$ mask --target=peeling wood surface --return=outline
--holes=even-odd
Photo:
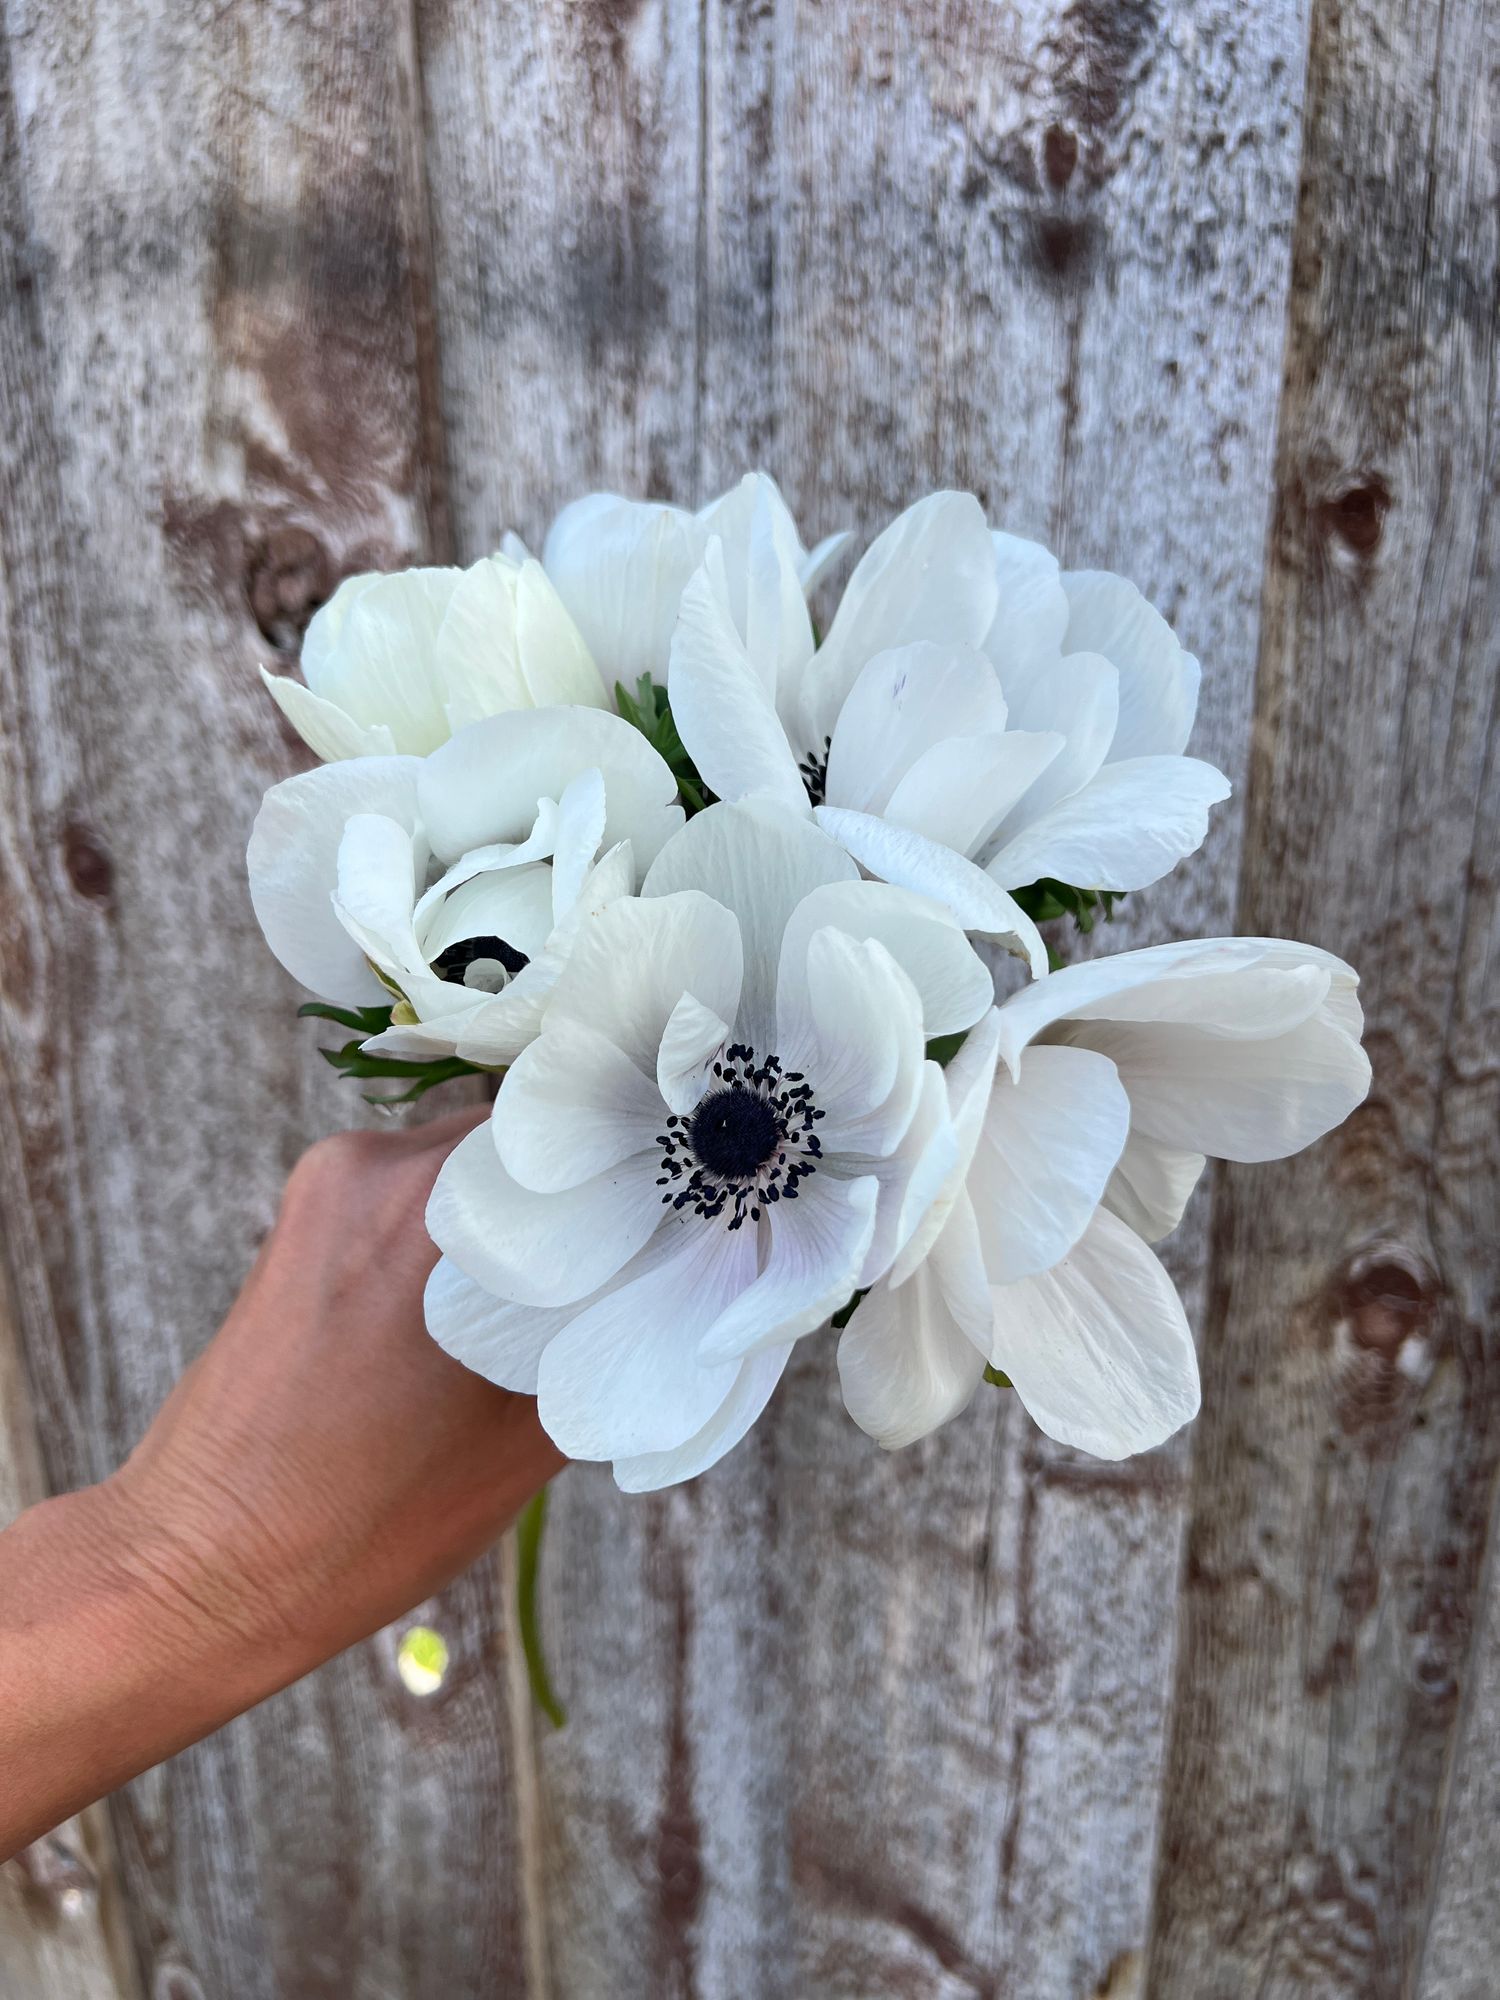
[[[1349,954],[1367,977],[1377,1089],[1348,1130],[1301,1163],[1221,1173],[1170,1249],[1205,1351],[1204,1417],[1150,1460],[1104,1468],[1049,1445],[998,1395],[920,1448],[884,1457],[841,1416],[829,1351],[806,1342],[767,1418],[737,1454],[687,1490],[627,1503],[595,1469],[570,1471],[552,1507],[543,1605],[570,1726],[555,1735],[527,1712],[495,1562],[430,1608],[460,1668],[430,1705],[404,1693],[388,1633],[121,1796],[111,1815],[140,1990],[181,2000],[513,1994],[531,1999],[1284,1996],[1474,2000],[1491,1989],[1500,1758],[1496,1525],[1496,587],[1491,501],[1499,32],[1481,0],[826,1],[232,1],[215,8],[5,0],[0,48],[0,626],[1,1192],[24,1383],[54,1487],[113,1465],[232,1298],[293,1156],[355,1109],[322,1069],[235,885],[259,791],[298,762],[254,676],[260,658],[289,667],[308,612],[348,569],[485,552],[510,525],[535,543],[558,502],[595,483],[694,501],[765,462],[813,532],[879,520],[935,484],[972,486],[1003,523],[1138,578],[1206,663],[1198,747],[1237,782],[1203,853],[1092,948],[1238,929],[1300,934]],[[46,1956],[35,1894],[0,1876],[0,1967],[38,1965],[37,2000],[95,1992]]]

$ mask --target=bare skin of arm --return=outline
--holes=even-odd
[[[534,1401],[496,1388],[445,1355],[423,1330],[422,1289],[437,1254],[422,1225],[427,1195],[445,1155],[484,1113],[479,1109],[405,1132],[345,1135],[316,1145],[293,1170],[277,1221],[222,1329],[173,1392],[135,1452],[111,1479],[31,1508],[0,1536],[0,1860],[139,1772],[192,1743],[431,1595],[482,1554],[563,1462],[539,1425]]]

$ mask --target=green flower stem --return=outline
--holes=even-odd
[[[540,1632],[537,1591],[539,1564],[549,1490],[545,1487],[527,1505],[517,1521],[517,1604],[518,1620],[532,1698],[557,1729],[565,1725],[566,1715],[551,1685]]]

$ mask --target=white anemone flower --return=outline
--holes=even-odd
[[[1032,1418],[1051,1438],[1109,1460],[1156,1446],[1196,1413],[1200,1394],[1194,1344],[1177,1292],[1148,1244],[1174,1228],[1208,1156],[1240,1162],[1287,1157],[1333,1129],[1364,1099],[1371,1079],[1353,970],[1324,951],[1277,939],[1231,939],[1169,944],[1070,967],[1010,997],[969,1036],[946,1072],[959,1161],[884,1282],[862,1299],[840,1341],[839,1367],[847,1408],[865,1430],[892,1449],[924,1435],[966,1406],[988,1363],[1007,1374]]]
[[[1044,549],[990,532],[974,497],[947,491],[922,500],[883,531],[854,570],[822,647],[786,609],[794,595],[769,535],[766,556],[749,574],[750,609],[738,610],[729,563],[712,543],[686,590],[672,649],[669,691],[680,737],[708,785],[723,799],[765,794],[815,816],[871,874],[943,900],[970,932],[1017,941],[1038,973],[1047,968],[1041,939],[1010,893],[1049,876],[1082,888],[1126,891],[1150,885],[1203,841],[1209,806],[1229,795],[1222,773],[1182,754],[1196,709],[1199,669],[1162,620],[1122,578],[1062,575]]]
[[[861,881],[846,852],[812,826],[773,807],[716,806],[689,821],[657,857],[640,897],[617,901],[583,929],[547,1004],[541,1033],[506,1073],[491,1121],[462,1142],[441,1170],[428,1211],[428,1229],[444,1253],[427,1292],[428,1329],[446,1350],[503,1387],[538,1396],[542,1424],[570,1457],[612,1460],[621,1486],[644,1491],[696,1475],[736,1443],[763,1409],[795,1343],[881,1275],[913,1232],[956,1158],[941,1068],[924,1056],[925,1040],[976,1021],[990,1002],[989,977],[960,928],[938,907],[890,886]]]
[[[541,564],[521,553],[489,555],[467,569],[430,567],[347,577],[309,623],[300,654],[304,682],[262,671],[262,679],[303,740],[325,761],[404,754],[426,755],[471,721],[510,711],[558,705],[611,707],[594,661]]]
[[[537,1032],[544,1004],[584,918],[634,890],[641,874],[684,820],[673,775],[643,736],[616,716],[587,708],[549,708],[495,716],[470,725],[428,757],[363,758],[331,764],[286,780],[267,792],[250,839],[248,862],[253,906],[274,954],[295,978],[325,1000],[352,1007],[397,1001],[393,1025],[363,1046],[402,1056],[458,1055],[488,1066],[509,1062]]]
[[[696,513],[665,503],[635,501],[602,491],[568,504],[555,519],[545,539],[543,557],[547,574],[585,639],[610,689],[618,682],[633,692],[640,676],[650,673],[659,685],[666,684],[670,644],[684,588],[703,562],[711,540],[720,542],[731,607],[739,619],[741,635],[759,648],[766,636],[756,622],[764,593],[753,580],[765,573],[786,586],[786,603],[776,602],[777,617],[812,632],[805,598],[849,540],[847,533],[834,533],[808,552],[776,483],[765,472],[754,472]]]

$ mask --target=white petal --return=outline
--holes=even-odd
[[[720,1223],[671,1218],[621,1280],[588,1305],[546,1347],[539,1370],[539,1415],[551,1438],[570,1458],[601,1459],[669,1451],[686,1443],[708,1423],[734,1388],[738,1370],[735,1363],[703,1364],[694,1353],[703,1333],[723,1307],[745,1291],[754,1278],[755,1247],[752,1233],[727,1231]]]
[[[859,672],[839,712],[828,751],[826,803],[871,813],[883,813],[897,785],[923,753],[950,739],[1001,734],[1007,726],[1006,703],[991,663],[975,649],[920,642],[878,652]]]
[[[700,1359],[709,1363],[740,1359],[750,1353],[784,1345],[820,1327],[854,1292],[873,1231],[877,1184],[872,1176],[847,1182],[818,1171],[800,1184],[796,1200],[777,1202],[769,1215],[771,1250],[759,1277],[725,1308],[707,1331],[698,1349]]]
[[[1068,572],[1062,576],[1070,611],[1064,651],[1103,654],[1120,673],[1120,721],[1110,761],[1181,753],[1189,740],[1196,710],[1201,672],[1198,661],[1185,651],[1167,623],[1130,581],[1104,572]]]
[[[998,531],[992,534],[998,595],[995,617],[982,645],[995,664],[1008,693],[1011,677],[1029,675],[1040,665],[1056,661],[1061,651],[1070,613],[1056,558],[1039,543]]]
[[[773,697],[780,676],[799,674],[813,652],[813,635],[800,573],[802,550],[795,523],[774,482],[765,473],[752,473],[697,516],[705,530],[720,541],[727,607],[756,672]]]
[[[616,1482],[626,1492],[654,1491],[694,1477],[714,1464],[742,1439],[763,1411],[783,1373],[792,1349],[789,1345],[757,1352],[742,1362],[729,1393],[701,1429],[676,1449],[616,1459],[613,1469]]]
[[[388,726],[398,752],[424,755],[443,743],[450,733],[435,665],[436,636],[462,573],[454,568],[416,568],[361,580],[337,616],[319,629],[319,621],[335,610],[342,592],[313,618],[303,643],[302,664],[305,678],[317,694],[344,709],[357,721]]]
[[[516,1393],[535,1395],[541,1354],[548,1341],[575,1315],[576,1307],[548,1308],[514,1305],[496,1298],[467,1276],[450,1259],[442,1257],[430,1275],[425,1292],[425,1318],[429,1333],[445,1352],[491,1382]]]
[[[1047,876],[1083,887],[1128,891],[1150,886],[1201,844],[1206,834],[1209,807],[1229,797],[1230,783],[1212,766],[1190,758],[1153,756],[1106,764],[1082,791],[1055,804],[1006,843],[988,865],[996,881],[1015,888]]]
[[[957,646],[979,646],[992,623],[997,599],[994,552],[982,510],[972,495],[941,491],[913,505],[878,537],[853,571],[827,637],[806,671],[806,699],[810,721],[830,736],[838,711],[861,668],[878,652],[922,640]]]
[[[360,724],[335,705],[288,676],[273,675],[261,667],[262,680],[284,714],[307,745],[324,761],[393,755],[396,747],[390,729],[382,724]]]
[[[993,1284],[1008,1284],[1054,1265],[1084,1233],[1124,1147],[1131,1116],[1130,1102],[1111,1063],[1088,1050],[1044,1046],[1029,1050],[1019,1083],[1002,1070],[997,1077],[966,1185],[977,1219],[986,1269]]]
[[[1340,1124],[1367,1095],[1371,1073],[1367,1055],[1340,1025],[1321,1012],[1289,1033],[1260,1041],[1233,1039],[1168,1024],[1088,1022],[1067,1030],[1069,1039],[1103,1051],[1118,1065],[1138,1129],[1168,1146],[1230,1160],[1253,1162],[1285,1157],[1300,1150]],[[1027,1053],[1027,1068],[1037,1051]]]
[[[494,1116],[494,1141],[505,1169],[521,1186],[541,1193],[571,1189],[653,1147],[665,1116],[659,1092],[620,1049],[606,1038],[571,1021],[554,1019],[510,1067],[500,1090]]]
[[[633,694],[638,677],[649,672],[659,684],[665,680],[669,644],[683,589],[703,558],[708,531],[690,515],[671,506],[630,501],[610,494],[593,494],[570,505],[558,515],[546,537],[542,562],[608,686],[620,681]]]
[[[435,635],[433,653],[436,682],[452,731],[495,713],[534,706],[521,668],[516,627],[517,566],[502,555],[491,555],[459,573]]]
[[[1057,733],[1063,738],[1062,747],[1037,779],[1009,810],[998,829],[1000,844],[1032,822],[1057,801],[1080,791],[1098,772],[1111,748],[1118,722],[1118,674],[1109,662],[1097,656],[1082,654],[1052,662],[1027,682],[1006,688],[1012,730]]]
[[[606,844],[630,839],[638,865],[644,868],[683,821],[676,783],[667,765],[641,734],[616,715],[587,707],[552,707],[495,715],[470,725],[424,762],[419,785],[420,813],[435,852],[446,861],[493,842],[524,840],[536,822],[539,799],[559,800],[574,777],[595,766],[603,773],[607,798]]]
[[[964,929],[988,937],[1015,939],[1038,977],[1047,972],[1047,950],[1035,926],[997,881],[954,851],[874,816],[821,806],[814,814],[817,824],[837,839],[869,873],[940,903]]]
[[[1172,1283],[1154,1255],[1125,1224],[1102,1208],[1070,1254],[1050,1271],[996,1290],[994,1364],[1009,1376],[1029,1413],[1048,1436],[1104,1459],[1116,1460],[1158,1445],[1195,1415],[1199,1406],[1198,1370],[1191,1334]]]
[[[579,630],[542,565],[530,557],[523,562],[517,586],[516,607],[518,657],[529,695],[535,706],[566,705],[607,707],[611,702],[597,666]]]
[[[877,938],[911,980],[921,1001],[924,1035],[929,1039],[968,1029],[990,1009],[993,995],[992,978],[952,913],[931,899],[881,881],[844,881],[815,889],[798,904],[785,929],[778,980],[804,975],[808,939],[819,929],[833,927],[858,940]]]
[[[707,785],[723,799],[736,800],[754,792],[766,793],[805,813],[808,797],[770,691],[758,675],[734,625],[710,564],[694,574],[683,595],[681,615],[672,639],[669,684],[673,718],[685,748]]]
[[[384,814],[410,827],[416,823],[417,774],[422,766],[416,758],[364,758],[328,765],[286,780],[267,791],[252,831],[247,857],[252,904],[272,952],[297,981],[330,1001],[375,1005],[391,997],[366,964],[363,952],[338,921],[332,902],[340,843],[349,818],[358,813]]]
[[[744,985],[737,1017],[712,993],[693,987],[696,997],[736,1025],[740,1037],[763,1055],[775,1048],[775,985],[784,932],[795,908],[808,893],[829,883],[857,880],[858,870],[839,845],[802,816],[769,800],[718,804],[692,818],[666,846],[647,873],[641,896],[654,899],[683,890],[699,890],[735,913],[743,940]]]
[[[1010,730],[1000,734],[951,739],[933,746],[920,757],[897,785],[885,810],[889,820],[968,857],[977,857],[1001,823],[1027,795],[1065,746],[1061,734]]]
[[[654,1078],[663,1034],[683,994],[690,993],[721,1019],[733,1023],[738,1013],[742,962],[740,928],[733,915],[720,904],[693,890],[655,899],[622,898],[581,926],[570,956],[549,1001],[548,1021],[571,1021],[607,1037],[627,1055],[644,1076]]]
[[[986,1357],[976,1348],[953,1317],[932,1270],[925,1265],[897,1292],[882,1284],[867,1292],[840,1337],[837,1360],[844,1402],[855,1422],[887,1449],[898,1449],[928,1434],[965,1409],[982,1377]]]
[[[954,1139],[953,1165],[947,1181],[896,1256],[890,1274],[891,1285],[903,1284],[941,1237],[956,1205],[969,1205],[963,1188],[981,1135],[992,1091],[1000,1037],[999,1016],[993,1008],[965,1039],[944,1072],[944,1082]]]
[[[576,902],[605,837],[607,821],[607,799],[603,773],[595,766],[571,779],[558,802],[552,880],[553,920],[560,922]]]
[[[1140,1132],[1133,1130],[1103,1196],[1103,1204],[1148,1242],[1156,1243],[1176,1229],[1207,1162],[1202,1154],[1170,1148]]]
[[[804,592],[810,595],[842,554],[845,548],[852,540],[852,531],[845,530],[835,532],[823,538],[799,562],[799,576]]]
[[[657,1059],[657,1087],[671,1113],[682,1115],[694,1109],[703,1094],[710,1066],[732,1034],[731,1025],[689,993],[684,995],[673,1010],[662,1036]]]
[[[462,883],[426,915],[422,926],[420,954],[427,963],[433,962],[454,943],[477,937],[498,937],[529,959],[541,952],[552,929],[552,872],[545,862],[528,866],[487,871]]]
[[[823,1170],[844,1179],[869,1174],[878,1182],[875,1226],[858,1279],[860,1287],[871,1287],[891,1274],[896,1258],[905,1252],[948,1187],[957,1164],[957,1140],[949,1113],[941,1067],[930,1060],[916,1070],[919,1082],[914,1107],[896,1144],[866,1155],[841,1147],[838,1156],[827,1158]]]
[[[884,1114],[895,1093],[893,1144],[910,1115],[918,1081],[915,1066],[922,1058],[923,1040],[920,1004],[915,988],[878,940],[858,941],[831,927],[814,933],[808,942],[800,978],[794,973],[781,981],[775,1047],[785,1070],[806,1074],[826,1119],[825,1149],[831,1132],[842,1135],[873,1113]]]
[[[521,1187],[502,1166],[491,1125],[484,1125],[463,1139],[441,1167],[426,1213],[428,1233],[464,1273],[497,1295],[517,1304],[566,1305],[586,1298],[619,1272],[656,1231],[663,1211],[655,1181],[658,1154],[654,1148],[565,1192],[541,1194]]]
[[[346,929],[374,963],[400,981],[404,975],[427,969],[411,923],[416,894],[417,846],[410,826],[380,814],[356,813],[347,820],[338,853],[335,908]]]

